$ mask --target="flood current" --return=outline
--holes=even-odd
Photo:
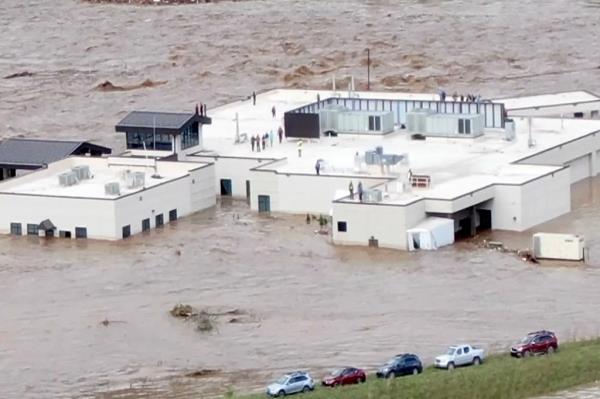
[[[542,328],[554,329],[563,340],[600,334],[597,312],[600,307],[600,179],[588,179],[572,187],[573,211],[534,230],[585,234],[591,251],[588,266],[541,267],[525,263],[513,254],[479,248],[483,238],[503,241],[509,248],[528,248],[531,233],[489,233],[436,252],[413,253],[332,246],[327,235],[314,234],[317,226],[293,216],[258,217],[243,202],[231,201],[146,234],[117,243],[0,236],[0,398],[103,397],[192,398],[261,389],[269,379],[287,370],[310,369],[319,377],[324,370],[349,364],[371,369],[398,352],[417,352],[428,362],[451,341],[467,341],[500,351],[526,331]],[[532,0],[418,1],[303,1],[271,0],[160,7],[98,5],[69,0],[0,1],[0,136],[83,138],[122,150],[124,137],[114,132],[114,124],[130,109],[192,110],[195,102],[206,102],[210,108],[261,90],[278,87],[326,88],[334,72],[340,83],[353,74],[360,89],[366,86],[366,48],[370,49],[373,62],[371,89],[413,91],[434,90],[495,96],[582,89],[600,92],[600,1]],[[180,301],[212,312],[236,314],[216,317],[214,331],[200,334],[192,324],[170,317],[169,310]]]

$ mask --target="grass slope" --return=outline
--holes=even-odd
[[[298,396],[310,399],[391,399],[401,398],[428,399],[441,398],[450,399],[483,398],[513,399],[524,398],[545,394],[600,380],[600,338],[596,340],[565,343],[556,354],[525,359],[515,359],[506,354],[490,356],[482,366],[461,368],[451,372],[427,368],[422,375],[404,377],[388,380],[378,380],[373,376],[369,376],[365,384],[332,389],[318,388],[312,393]],[[257,398],[265,398],[264,394],[243,396],[248,399]]]

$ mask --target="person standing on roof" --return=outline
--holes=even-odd
[[[276,116],[276,109],[274,105],[271,110],[272,114],[272,117],[275,118]]]
[[[298,157],[302,157],[302,149],[303,143],[302,139],[300,139],[297,144],[298,153]]]
[[[349,189],[350,197],[353,201],[354,198],[354,188],[353,183],[351,180],[349,184]]]
[[[257,133],[255,140],[256,140],[256,144],[257,150],[259,153],[261,150],[260,137]]]
[[[278,129],[278,136],[280,145],[282,143],[283,135],[284,131],[283,133],[283,129],[280,125]]]
[[[255,107],[256,103],[256,94],[254,90],[252,93],[253,106],[254,105]]]
[[[263,151],[266,150],[266,134],[262,136],[262,149]]]
[[[315,166],[315,168],[317,176],[320,175],[320,160],[317,160]]]
[[[254,149],[256,140],[254,136],[251,136],[251,144],[252,152],[254,152]]]
[[[359,201],[362,202],[363,200],[363,188],[362,183],[363,182],[359,181],[358,186],[358,191]]]

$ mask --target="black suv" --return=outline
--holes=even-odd
[[[388,378],[421,373],[423,369],[422,363],[418,356],[413,354],[401,354],[396,356],[379,369],[375,375],[379,378]]]

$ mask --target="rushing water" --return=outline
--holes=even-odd
[[[573,189],[574,212],[542,226],[539,230],[584,233],[589,239],[592,267],[541,268],[524,263],[512,255],[490,252],[467,241],[437,252],[412,254],[391,251],[333,247],[298,217],[261,218],[250,213],[244,203],[228,203],[144,235],[116,243],[0,237],[0,398],[87,396],[188,398],[261,387],[267,379],[287,369],[308,368],[317,372],[348,363],[371,368],[395,353],[411,350],[429,360],[450,341],[470,341],[497,350],[532,328],[553,328],[566,338],[598,334],[597,320],[600,253],[600,197],[598,180],[587,180]],[[436,1],[305,1],[269,0],[172,7],[98,6],[70,0],[0,1],[0,77],[28,71],[30,75],[0,80],[0,135],[91,139],[118,149],[124,146],[113,126],[125,112],[134,109],[190,110],[198,100],[212,106],[272,87],[323,87],[335,72],[338,80],[354,74],[360,87],[366,85],[365,50],[369,47],[373,59],[372,88],[395,90],[437,90],[481,93],[487,96],[578,89],[600,91],[598,1],[536,0]],[[172,318],[167,311],[178,301],[218,311],[237,308],[246,314],[237,322],[219,317],[215,334],[201,335],[190,324]],[[530,232],[491,235],[515,248],[527,247]],[[157,86],[120,91],[96,90],[97,85],[109,79],[113,85],[136,86],[149,78]],[[203,377],[184,377],[186,373],[200,369],[220,370]]]

